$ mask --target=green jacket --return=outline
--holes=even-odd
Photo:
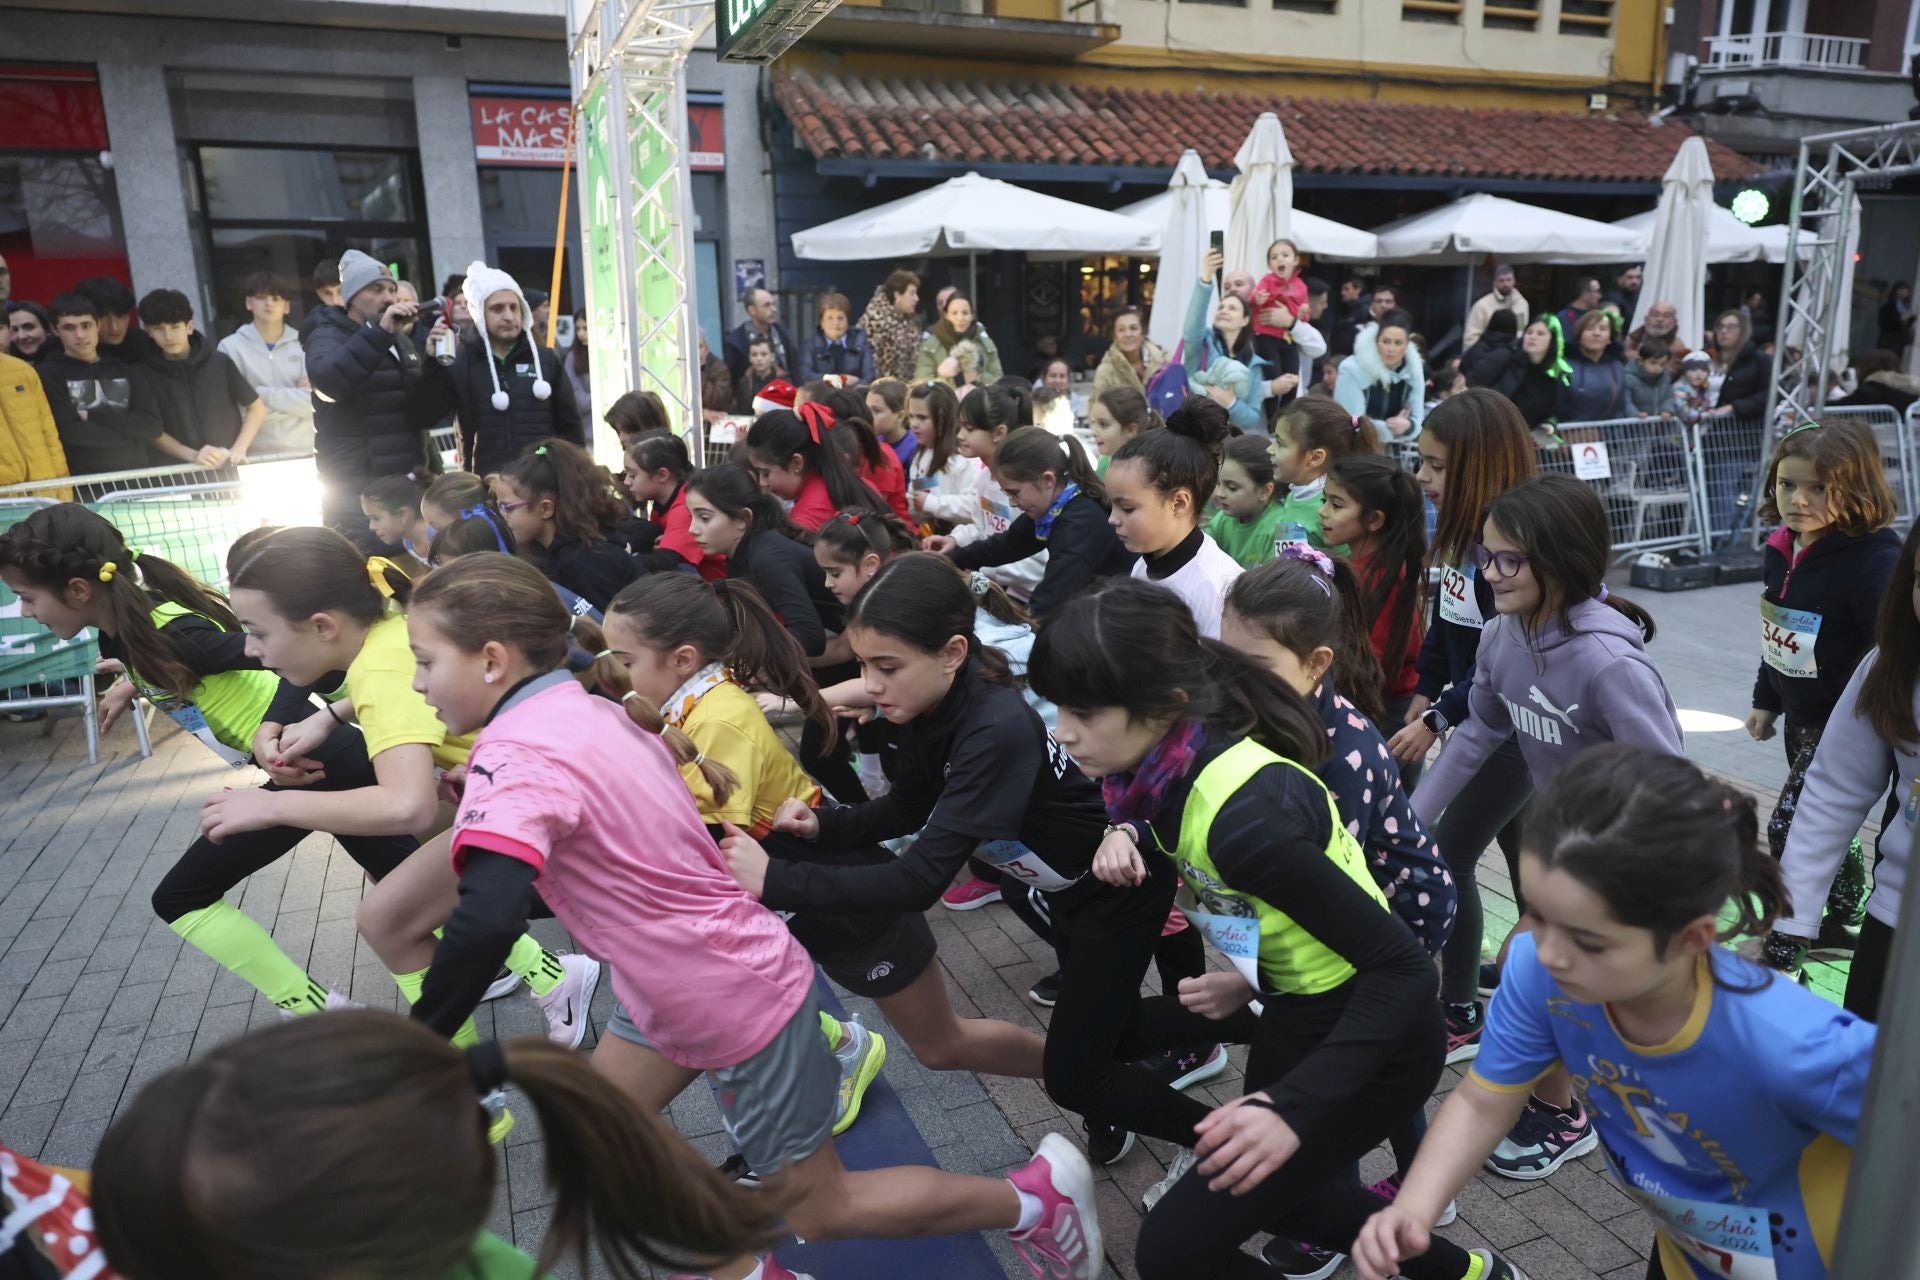
[[[1233,560],[1244,568],[1252,568],[1273,558],[1276,550],[1276,539],[1286,513],[1281,502],[1270,502],[1253,522],[1243,522],[1224,510],[1217,511],[1208,524],[1207,533]],[[1310,532],[1315,539],[1318,535],[1317,510]]]

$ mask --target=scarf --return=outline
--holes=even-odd
[[[1175,725],[1146,755],[1131,774],[1110,775],[1102,780],[1103,801],[1112,822],[1150,821],[1162,807],[1167,789],[1190,771],[1205,741],[1204,727],[1199,720],[1184,720]]]
[[[1072,498],[1078,494],[1078,482],[1070,482],[1059,494],[1042,516],[1034,521],[1035,536],[1043,541],[1048,538],[1056,518]]]
[[[678,688],[662,705],[661,714],[664,721],[673,728],[681,728],[700,699],[709,691],[728,681],[728,675],[722,663],[712,662],[703,667]]]

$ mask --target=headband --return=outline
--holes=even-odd
[[[476,1095],[483,1099],[499,1090],[508,1079],[508,1068],[501,1044],[497,1039],[479,1042],[465,1049],[464,1055]]]
[[[1783,434],[1782,441],[1802,432],[1819,428],[1822,424],[1812,421],[1804,421]]]

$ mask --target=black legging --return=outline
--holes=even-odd
[[[163,878],[152,894],[152,906],[161,920],[170,924],[190,913],[212,905],[242,880],[285,855],[312,832],[299,827],[280,826],[230,835],[217,845],[203,836],[195,840]],[[377,777],[366,754],[363,736],[357,727],[337,726],[312,757],[323,765],[325,777],[306,790],[342,791],[377,785]],[[347,836],[336,837],[349,856],[375,881],[379,881],[418,847],[413,836]],[[269,781],[266,790],[285,789]]]
[[[1190,927],[1173,934],[1162,934],[1154,950],[1154,961],[1164,994],[1176,995],[1181,978],[1201,977],[1206,971],[1204,943],[1198,930]],[[969,869],[977,878],[1003,887],[1003,900],[1012,912],[1041,940],[1051,945],[1056,945],[1056,932],[1044,911],[1044,899],[1038,906],[1030,895],[1016,887],[1011,894],[1004,893],[1006,887],[999,870],[978,857],[969,858]],[[1218,1043],[1218,1038],[1204,1041],[1207,1046]]]
[[[1348,1252],[1362,1225],[1386,1203],[1361,1187],[1357,1161],[1423,1106],[1444,1066],[1444,1043],[1438,1006],[1429,1004],[1405,1035],[1391,1060],[1344,1105],[1312,1116],[1299,1134],[1301,1146],[1282,1166],[1244,1196],[1209,1190],[1206,1177],[1191,1171],[1164,1195],[1142,1224],[1134,1258],[1142,1280],[1210,1280],[1217,1277],[1260,1279],[1274,1274],[1265,1263],[1242,1250],[1243,1242],[1264,1231]],[[1248,1009],[1216,1026],[1231,1024],[1250,1037],[1246,1090],[1254,1093],[1278,1081],[1316,1049],[1323,1035],[1300,1025],[1284,999],[1268,999],[1265,1013],[1255,1018]],[[1459,1280],[1470,1263],[1462,1247],[1436,1235],[1426,1254],[1400,1264],[1407,1280]],[[1140,1021],[1162,1035],[1197,1015],[1169,1007],[1165,997],[1144,1002]]]
[[[1869,914],[1862,924],[1849,969],[1849,977],[1842,1004],[1850,1012],[1868,1021],[1878,1023],[1886,972],[1897,931]]]
[[[1452,933],[1442,952],[1441,1000],[1463,1006],[1476,1002],[1485,914],[1477,881],[1477,865],[1485,849],[1497,837],[1508,864],[1517,903],[1520,895],[1517,867],[1519,850],[1517,817],[1533,794],[1532,782],[1516,740],[1509,737],[1451,800],[1431,833],[1455,881],[1458,909]]]

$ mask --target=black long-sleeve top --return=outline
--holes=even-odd
[[[1014,563],[1046,550],[1048,561],[1040,582],[1033,591],[1029,607],[1036,616],[1043,616],[1067,602],[1099,577],[1129,575],[1136,557],[1125,548],[1108,522],[1107,512],[1085,494],[1076,494],[1057,514],[1047,538],[1038,537],[1032,517],[1022,512],[1005,531],[948,552],[955,565],[969,569]]]
[[[772,529],[750,532],[728,557],[727,577],[751,582],[809,657],[817,657],[825,650],[828,633],[842,630],[844,609],[830,593],[811,549]]]
[[[181,661],[200,678],[231,671],[263,670],[259,661],[245,653],[246,632],[225,630],[199,614],[185,614],[169,620],[159,630],[174,647]],[[314,711],[311,701],[313,693],[330,693],[344,684],[344,672],[333,672],[312,685],[300,686],[281,679],[274,697],[263,717],[263,723],[288,724],[304,719]],[[99,641],[101,655],[133,666],[125,646],[117,638],[101,633]]]
[[[1901,537],[1891,529],[1882,529],[1857,538],[1831,531],[1794,557],[1792,532],[1782,527],[1769,537],[1765,545],[1763,600],[1782,609],[1819,616],[1813,655],[1817,672],[1812,678],[1789,676],[1762,661],[1759,665],[1752,700],[1753,707],[1785,714],[1794,725],[1824,726],[1851,679],[1858,662],[1874,646],[1880,602],[1899,560]]]
[[[1428,624],[1416,662],[1417,681],[1416,693],[1429,699],[1451,727],[1461,724],[1469,715],[1469,694],[1472,686],[1482,629],[1446,620],[1442,611],[1441,590],[1430,592]],[[1496,615],[1492,589],[1477,571],[1472,578],[1472,593],[1483,622],[1491,622]]]

